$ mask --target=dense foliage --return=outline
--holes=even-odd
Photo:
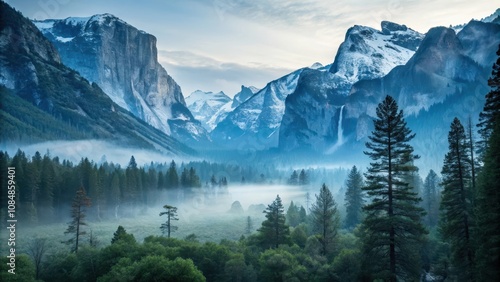
[[[363,207],[367,217],[363,220],[364,257],[366,268],[370,270],[370,276],[388,281],[407,280],[417,280],[420,274],[419,260],[418,255],[422,238],[426,232],[421,222],[422,209],[418,206],[420,199],[406,180],[409,173],[418,170],[412,162],[419,157],[413,154],[413,148],[408,142],[414,137],[403,118],[403,112],[399,111],[395,100],[388,95],[376,110],[377,117],[374,121],[375,128],[366,145],[370,151],[365,152],[373,161],[365,174],[367,179],[367,186],[363,187],[371,201]]]

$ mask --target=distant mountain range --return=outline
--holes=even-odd
[[[234,95],[234,100],[221,91],[216,93],[210,92],[205,92],[198,90],[190,94],[186,99],[186,103],[189,109],[197,120],[199,120],[202,124],[209,132],[213,130],[217,124],[227,116],[227,114],[254,95],[254,94],[260,90],[252,86],[246,87],[242,85],[241,87],[241,91]]]
[[[347,30],[344,42],[339,46],[334,61],[326,66],[316,63],[309,67],[299,69],[270,82],[262,89],[245,86],[232,98],[222,92],[195,91],[185,98],[178,84],[157,61],[156,38],[109,14],[59,20],[29,21],[2,2],[0,77],[3,126],[11,137],[28,143],[58,139],[111,139],[131,145],[189,154],[194,152],[185,145],[201,150],[254,150],[290,156],[290,154],[311,156],[330,155],[333,160],[355,158],[362,154],[364,143],[373,128],[372,122],[377,104],[387,95],[393,96],[405,114],[409,125],[417,134],[414,143],[418,153],[433,160],[441,159],[446,146],[446,136],[450,121],[457,115],[464,123],[470,116],[474,125],[488,91],[487,83],[500,41],[500,9],[485,19],[450,28],[435,27],[423,35],[404,25],[383,21],[380,30],[356,25]]]

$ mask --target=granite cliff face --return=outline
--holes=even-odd
[[[195,144],[199,141],[208,141],[206,131],[187,109],[180,87],[157,61],[156,37],[142,31],[109,14],[104,14],[85,18],[69,18],[62,20],[55,20],[35,21],[34,23],[59,51],[63,63],[76,70],[89,81],[97,83],[112,100],[119,105],[153,126],[174,137],[190,144]]]
[[[170,153],[189,153],[193,151],[119,107],[95,83],[91,83],[75,71],[62,63],[56,48],[44,37],[34,24],[3,2],[0,2],[0,90],[2,97],[0,107],[2,126],[2,141],[15,141],[19,144],[28,144],[42,141],[96,139],[116,142],[120,145],[153,149]]]
[[[226,115],[224,119],[220,121],[211,133],[212,140],[224,147],[234,149],[266,149],[272,147],[276,147],[278,143],[278,132],[284,110],[284,102],[286,97],[293,92],[296,86],[299,76],[303,69],[300,69],[291,73],[269,83],[263,88]]]
[[[385,21],[381,23],[381,31],[368,27],[355,25],[347,31],[344,42],[340,46],[334,61],[327,73],[316,70],[309,70],[302,72],[294,92],[288,96],[285,102],[285,109],[279,132],[279,145],[280,149],[287,151],[299,148],[313,149],[319,151],[330,151],[337,148],[343,140],[339,134],[342,109],[354,83],[363,80],[378,78],[387,74],[395,67],[406,63],[415,52],[422,39],[423,35],[402,25]]]

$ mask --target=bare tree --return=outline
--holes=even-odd
[[[35,267],[35,279],[38,280],[40,275],[41,268],[41,264],[43,260],[43,258],[47,251],[47,242],[46,238],[33,238],[28,244],[28,253],[31,257],[33,260]]]

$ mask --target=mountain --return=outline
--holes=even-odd
[[[269,83],[263,88],[233,110],[221,121],[217,125],[211,133],[211,137],[213,141],[226,148],[237,149],[266,149],[272,147],[276,147],[278,143],[278,132],[284,110],[284,103],[286,96],[293,92],[297,84],[298,77],[304,69],[300,69],[291,73]]]
[[[97,84],[91,83],[75,71],[64,65],[56,49],[42,34],[33,23],[5,3],[0,1],[0,91],[1,97],[0,112],[2,124],[2,142],[15,142],[20,145],[43,141],[93,139],[107,140],[121,146],[131,146],[162,151],[179,155],[194,154],[193,150],[185,146],[121,108],[106,95]]]
[[[110,14],[104,14],[83,18],[72,17],[61,20],[54,20],[34,21],[35,25],[60,53],[62,63],[79,72],[84,78],[99,85],[103,90],[117,104],[141,119],[171,136],[179,140],[192,145],[208,141],[207,132],[193,116],[186,106],[180,87],[158,62],[157,57],[156,38],[152,35],[138,29]]]
[[[257,88],[252,86],[247,87],[243,85],[242,84],[240,92],[234,95],[233,101],[231,105],[231,108],[235,108],[246,101],[260,90],[260,89]]]
[[[424,160],[436,160],[435,155],[439,155],[447,149],[446,137],[450,124],[454,117],[458,117],[465,125],[470,117],[472,124],[476,124],[478,116],[484,105],[485,94],[490,90],[487,84],[500,42],[500,25],[492,23],[485,23],[477,21],[471,21],[457,34],[452,28],[438,27],[429,30],[416,53],[404,66],[397,67],[384,77],[372,80],[361,81],[353,85],[351,94],[345,104],[344,125],[344,131],[346,135],[351,135],[353,139],[363,141],[369,134],[372,128],[370,118],[375,116],[376,105],[387,95],[393,96],[407,117],[408,124],[416,134],[413,144],[418,153],[422,155]],[[437,167],[436,163],[428,163],[427,165]]]
[[[416,51],[422,39],[423,35],[405,26],[383,20],[380,31],[369,27],[356,25],[347,31],[344,42],[339,47],[335,59],[328,72],[324,72],[312,69],[302,72],[294,92],[288,96],[285,102],[285,109],[279,133],[279,148],[288,151],[298,148],[308,148],[320,151],[327,150],[333,144],[337,144],[336,149],[343,141],[338,126],[344,104],[354,83],[361,80],[373,79],[384,76],[397,66],[406,63]]]
[[[368,56],[359,57],[360,50],[371,50],[358,46],[372,47],[365,40],[357,42],[352,40],[349,49],[354,51],[346,53],[348,58],[337,63],[344,56],[342,49],[348,46],[341,46],[329,74],[324,74],[310,70],[302,72],[295,91],[287,97],[285,113],[280,131],[280,149],[286,152],[308,150],[323,154],[333,154],[332,158],[348,158],[359,159],[361,154],[356,155],[351,152],[362,152],[367,138],[373,129],[372,119],[376,116],[375,110],[379,102],[387,95],[393,96],[404,113],[409,126],[417,136],[412,142],[417,153],[422,156],[423,167],[439,168],[442,155],[446,150],[447,133],[451,122],[455,116],[460,118],[463,124],[467,124],[470,117],[473,127],[477,122],[478,115],[484,104],[484,96],[489,90],[487,84],[500,42],[500,25],[490,22],[471,21],[456,33],[454,29],[442,27],[431,28],[418,45],[413,36],[400,39],[402,29],[392,25],[388,32],[382,25],[382,32],[376,33],[376,37],[396,31],[396,36],[391,36],[391,40],[394,45],[386,50],[398,49],[415,50],[407,62],[397,66],[393,64],[388,67],[373,60],[367,67],[371,68],[379,66],[378,70],[370,69],[361,73],[366,75],[359,76],[362,63]],[[353,84],[346,89],[343,84],[336,84],[339,73],[348,79],[358,74],[358,81],[350,79]],[[352,71],[351,65],[357,65],[358,72]],[[363,31],[364,37],[375,35]],[[382,52],[383,57],[389,57],[386,53]]]
[[[231,105],[233,102],[233,100],[221,91],[216,93],[212,92],[205,92],[198,90],[189,95],[185,100],[188,108],[196,119],[200,121],[207,131],[211,131],[215,126],[213,123],[209,122],[218,112],[220,114],[219,110],[227,104]]]

